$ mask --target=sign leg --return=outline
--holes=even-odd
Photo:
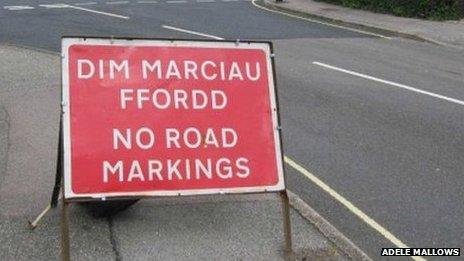
[[[64,198],[62,201],[62,207],[61,228],[61,260],[64,261],[70,261],[70,248],[69,227],[69,204]]]
[[[50,203],[37,217],[34,221],[28,221],[29,225],[29,228],[32,230],[34,230],[37,226],[40,221],[46,214],[51,208],[51,207]]]
[[[57,158],[55,178],[55,182],[52,193],[51,200],[50,204],[40,213],[34,221],[28,221],[30,229],[35,229],[38,225],[41,220],[47,213],[51,209],[56,207],[60,198],[60,194],[62,179],[62,172],[63,154],[62,131],[62,116],[60,116],[59,132],[58,141],[57,154]]]
[[[291,227],[290,212],[290,208],[289,199],[286,190],[284,190],[279,193],[282,201],[283,226],[284,233],[285,239],[285,248],[286,260],[294,260],[294,256],[292,248],[292,240]]]
[[[61,188],[63,171],[62,166],[63,168],[63,142],[62,123],[62,116],[60,116],[59,133],[58,143],[57,156],[56,174],[55,178],[55,182],[52,194],[51,201],[50,206],[51,204],[51,208],[55,208],[56,207],[58,202],[59,194]]]

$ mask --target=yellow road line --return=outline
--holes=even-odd
[[[400,248],[410,248],[394,235],[374,220],[367,215],[357,207],[348,200],[333,189],[313,174],[287,156],[284,156],[284,161],[290,166],[305,176],[322,189],[348,209],[371,227],[382,235],[396,246]],[[421,257],[410,257],[413,259],[419,261],[424,261],[425,259]]]

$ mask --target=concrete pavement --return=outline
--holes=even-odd
[[[71,206],[71,244],[73,260],[203,260],[207,259],[222,260],[284,260],[281,208],[279,197],[275,195],[250,195],[246,196],[210,196],[182,198],[143,200],[126,211],[111,218],[96,218],[85,208],[76,204]],[[0,108],[3,108],[0,120],[1,165],[0,202],[0,252],[3,260],[54,260],[59,256],[60,224],[58,209],[50,212],[35,231],[27,229],[27,220],[35,217],[49,201],[54,175],[58,129],[60,94],[60,60],[58,55],[9,46],[0,46],[0,76]],[[364,254],[332,227],[321,232],[318,227],[330,225],[319,217],[307,219],[298,213],[303,209],[300,201],[298,209],[291,212],[295,255],[299,259],[308,258],[312,260],[348,260],[349,256],[368,259]]]
[[[464,50],[464,19],[457,21],[445,21],[441,22],[393,16],[393,15],[375,13],[367,11],[354,9],[312,0],[285,0],[282,2],[278,2],[271,0],[264,0],[264,4],[270,7],[278,8],[283,10],[300,12],[308,14],[314,17],[322,18],[331,22],[349,26],[353,26],[358,28],[383,32],[389,35],[389,31],[403,36],[426,40],[427,41],[443,45],[453,46]]]

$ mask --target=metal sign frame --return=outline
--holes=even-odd
[[[139,40],[146,41],[162,41],[176,43],[200,42],[211,43],[211,42],[232,45],[243,43],[256,43],[267,44],[269,47],[269,53],[268,72],[271,103],[273,107],[273,122],[279,180],[279,185],[272,188],[256,189],[251,187],[247,190],[239,191],[215,190],[208,193],[190,193],[187,190],[180,194],[177,190],[175,194],[170,193],[162,195],[156,193],[148,194],[131,195],[131,197],[127,197],[127,195],[113,195],[107,198],[109,200],[115,200],[127,198],[140,198],[145,197],[182,195],[221,194],[231,194],[235,193],[244,194],[278,193],[280,197],[282,207],[283,229],[285,240],[285,252],[287,260],[293,260],[294,256],[292,248],[291,226],[290,215],[290,205],[288,195],[286,189],[285,175],[283,165],[284,155],[283,150],[277,89],[274,53],[272,42],[266,41],[252,41],[202,40],[180,39],[161,39],[131,38],[97,37],[77,36],[73,37],[69,36],[61,39],[80,39],[84,41],[97,39],[115,43],[115,42]],[[68,93],[63,91],[69,88],[69,79],[63,75],[62,95],[63,99],[60,121],[60,130],[59,137],[57,166],[55,184],[50,205],[52,209],[56,207],[60,197],[60,190],[62,195],[61,220],[61,260],[70,260],[69,207],[70,203],[82,201],[95,201],[102,200],[101,196],[93,197],[86,196],[75,198],[66,198],[66,187],[65,176],[71,174],[65,170],[69,167],[70,154],[65,152],[69,147],[69,109],[66,108],[69,103],[69,97]],[[68,65],[64,66],[68,56],[63,54],[63,65],[62,72],[66,71]]]
[[[64,160],[63,164],[64,170],[64,186],[66,199],[87,200],[94,198],[125,197],[168,196],[191,195],[214,194],[247,193],[278,191],[285,189],[283,169],[280,127],[280,123],[278,117],[277,97],[275,83],[275,68],[272,55],[272,43],[264,41],[251,41],[193,40],[139,39],[107,38],[69,37],[64,37],[62,40],[62,98],[63,110]],[[77,194],[72,191],[71,166],[71,145],[70,112],[69,108],[70,102],[70,81],[68,73],[69,71],[69,57],[68,48],[75,44],[79,45],[106,46],[117,46],[180,47],[203,48],[254,49],[260,49],[266,53],[266,66],[267,70],[269,94],[274,141],[278,183],[274,185],[267,186],[224,188],[190,189],[178,190],[168,190],[129,192],[107,192],[101,193]]]

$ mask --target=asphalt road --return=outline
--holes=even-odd
[[[189,38],[202,39],[204,36],[167,29],[163,26],[170,26],[228,39],[272,39],[275,44],[279,95],[283,125],[285,154],[314,175],[394,236],[410,247],[463,247],[464,185],[464,54],[456,50],[398,38],[387,39],[296,19],[258,9],[249,1],[237,0],[186,0],[176,1],[160,0],[156,2],[130,1],[109,2],[99,1],[63,1],[75,7],[88,9],[43,7],[39,5],[56,3],[43,1],[0,1],[0,41],[59,52],[61,35],[98,35]],[[293,167],[286,165],[289,188],[299,195],[376,261],[382,247],[395,247],[391,236],[384,236],[363,218],[356,216],[353,209],[347,208],[336,198]],[[87,10],[97,10],[104,13],[96,13]]]

